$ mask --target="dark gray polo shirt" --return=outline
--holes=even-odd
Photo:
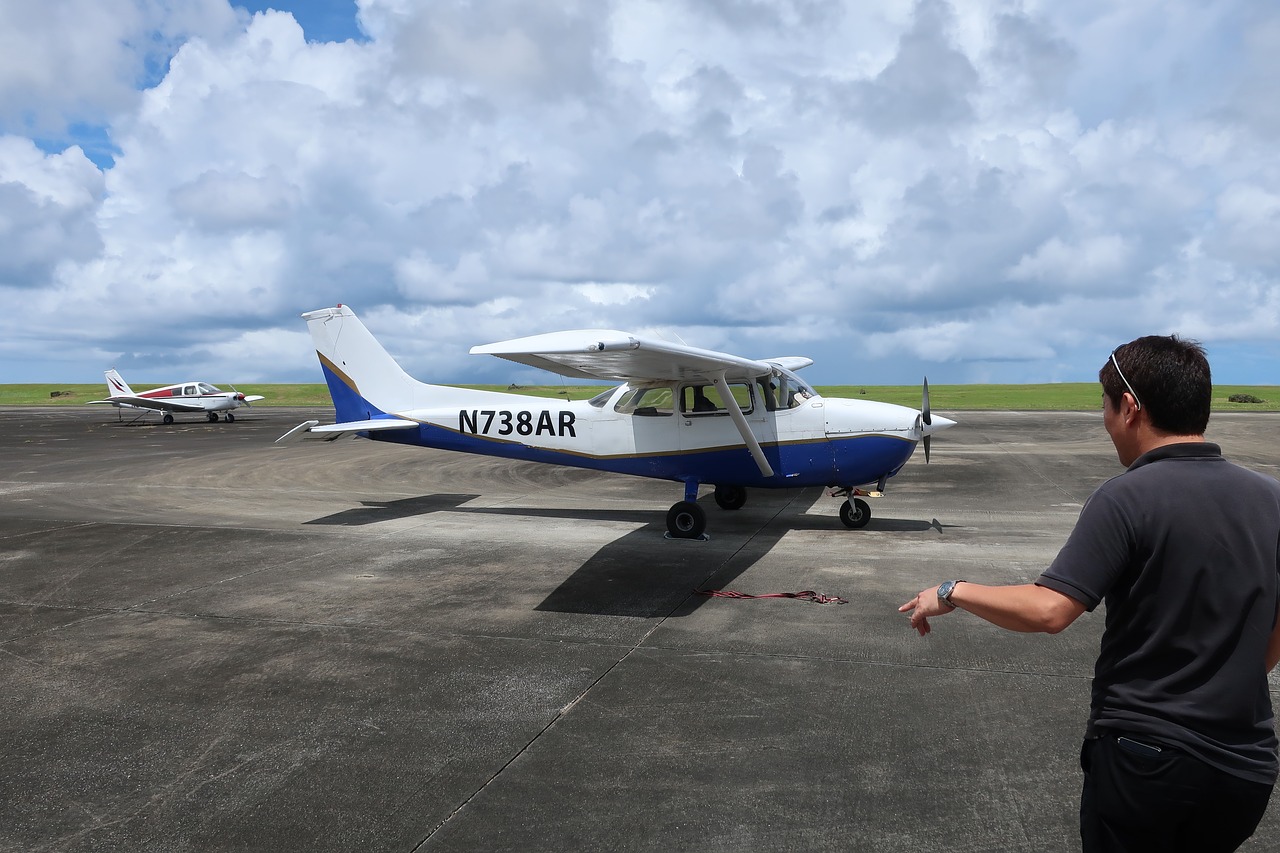
[[[1141,456],[1125,472],[1103,484],[1087,501],[1068,542],[1036,583],[1074,598],[1092,610],[1105,599],[1106,622],[1093,682],[1089,735],[1101,734],[1101,730],[1125,731],[1180,748],[1233,775],[1266,783],[1275,782],[1277,771],[1276,740],[1264,658],[1280,599],[1280,482],[1226,461],[1217,445],[1200,442],[1166,445]]]

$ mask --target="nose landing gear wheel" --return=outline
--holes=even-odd
[[[871,520],[871,510],[866,501],[856,498],[844,501],[840,508],[840,519],[845,526],[854,529],[864,528]]]
[[[704,511],[695,503],[688,501],[682,501],[673,505],[668,512],[666,521],[668,533],[672,538],[689,539],[696,539],[701,537],[705,531],[706,525],[706,516]]]

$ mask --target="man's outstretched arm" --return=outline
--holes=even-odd
[[[1006,586],[990,586],[960,581],[951,593],[950,600],[955,607],[950,609],[937,598],[937,586],[922,591],[899,608],[899,612],[910,613],[910,623],[922,636],[930,632],[929,617],[943,615],[958,607],[1009,631],[1056,634],[1068,626],[1086,610],[1084,604],[1060,592],[1033,584]]]

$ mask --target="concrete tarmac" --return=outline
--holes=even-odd
[[[951,577],[991,583],[1031,582],[1056,554],[1092,489],[1120,470],[1097,413],[945,413],[960,422],[893,480],[865,530],[844,529],[836,501],[818,490],[754,491],[741,511],[719,511],[705,488],[710,542],[665,540],[664,513],[682,494],[677,484],[354,440],[275,447],[271,441],[308,416],[328,420],[332,412],[254,407],[231,424],[186,418],[169,427],[99,409],[3,408],[0,424],[0,851],[516,851],[607,850],[1077,851],[1078,756],[1103,608],[1056,637],[1011,635],[964,613],[939,618],[930,637],[918,638],[895,608],[921,588]],[[1280,415],[1215,415],[1209,432],[1231,459],[1280,475]],[[755,594],[812,590],[850,603],[707,598],[694,589],[729,589]],[[1274,805],[1245,851],[1280,849],[1280,807]],[[1196,495],[1187,495],[1187,523],[1196,523]]]

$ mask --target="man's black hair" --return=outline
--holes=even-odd
[[[1120,371],[1109,357],[1099,372],[1099,379],[1108,397],[1117,408],[1124,393],[1129,390],[1137,397],[1155,429],[1170,435],[1203,435],[1209,419],[1212,395],[1211,370],[1204,350],[1200,343],[1171,336],[1145,336],[1117,347],[1113,354]]]

